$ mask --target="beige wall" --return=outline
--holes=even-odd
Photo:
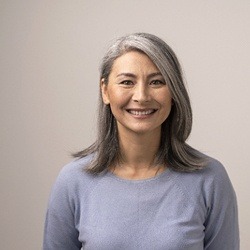
[[[44,216],[50,189],[61,167],[70,160],[69,154],[90,144],[94,140],[95,129],[94,125],[98,84],[98,67],[99,61],[109,41],[116,36],[137,31],[149,32],[158,35],[167,41],[173,47],[180,59],[184,68],[194,112],[194,127],[189,143],[222,161],[226,167],[237,193],[240,216],[241,245],[243,250],[249,249],[250,223],[249,215],[250,207],[249,195],[250,159],[250,72],[249,68],[250,60],[250,28],[250,1],[246,0],[164,0],[108,0],[52,0],[1,0],[0,5],[0,123],[1,194],[0,207],[0,241],[1,249],[35,250],[41,248]]]

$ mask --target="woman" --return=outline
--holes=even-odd
[[[166,43],[154,35],[142,33],[136,33],[117,39],[104,56],[101,66],[99,118],[99,132],[96,142],[88,148],[76,154],[77,159],[63,168],[58,177],[52,192],[47,213],[44,237],[44,249],[68,249],[115,250],[119,249],[168,250],[202,250],[238,250],[239,246],[237,207],[235,194],[225,169],[218,161],[202,154],[185,143],[191,131],[192,115],[189,98],[184,85],[180,65],[174,53]]]

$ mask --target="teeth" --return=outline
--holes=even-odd
[[[134,115],[139,115],[137,116],[142,115],[146,115],[150,114],[154,112],[154,110],[141,111],[131,110],[129,112]]]

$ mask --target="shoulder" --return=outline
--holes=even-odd
[[[205,166],[205,167],[199,170],[194,170],[196,171],[185,173],[179,172],[175,172],[177,178],[183,179],[183,181],[189,181],[193,182],[193,181],[197,182],[198,180],[205,181],[213,180],[217,179],[224,180],[228,179],[228,176],[226,171],[225,168],[221,162],[214,158],[207,156],[206,157],[207,162]]]
[[[217,160],[210,158],[210,160],[207,166],[202,172],[203,172],[206,179],[204,179],[204,189],[207,193],[207,197],[211,199],[215,202],[219,202],[227,200],[230,201],[236,200],[236,195],[233,186],[226,170],[222,163]]]
[[[193,196],[197,197],[201,195],[205,199],[210,201],[217,198],[219,199],[227,197],[233,197],[235,196],[233,187],[231,183],[230,179],[225,168],[221,162],[211,157],[207,157],[207,165],[203,169],[199,170],[189,173],[180,173],[174,172],[175,180],[180,189],[184,192],[189,196]]]
[[[197,171],[198,172],[194,172],[194,174],[199,176],[201,178],[207,180],[218,180],[223,182],[228,180],[229,178],[226,170],[224,166],[220,161],[216,159],[211,157],[207,157],[207,162],[206,166],[202,169]]]
[[[90,163],[92,159],[92,155],[83,158],[77,159],[76,159],[63,166],[59,173],[58,178],[61,179],[66,179],[69,181],[72,179],[79,178],[88,177],[88,176],[85,170],[88,166]]]
[[[207,164],[204,169],[200,170],[197,174],[203,181],[206,185],[214,188],[221,189],[227,188],[231,187],[231,182],[227,172],[223,164],[219,161],[218,160],[211,157],[207,157],[208,161]]]
[[[225,168],[223,164],[218,160],[212,157],[208,156],[206,156],[207,162],[204,168],[200,170],[195,171],[189,174],[191,178],[200,179],[204,182],[209,182],[213,181],[214,182],[218,182],[223,183],[229,181],[229,177]]]
[[[52,190],[52,194],[61,194],[73,196],[77,196],[80,192],[85,191],[91,188],[92,185],[94,185],[94,181],[97,177],[94,176],[86,172],[85,170],[88,166],[92,159],[92,156],[88,156],[83,158],[74,160],[69,163],[62,168],[57,177],[53,187]]]

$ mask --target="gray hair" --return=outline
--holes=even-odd
[[[100,79],[104,80],[105,84],[108,84],[108,79],[115,60],[124,54],[131,51],[137,51],[146,54],[158,68],[169,88],[173,99],[173,105],[170,114],[162,125],[160,146],[156,156],[155,163],[164,165],[177,171],[188,172],[194,171],[203,168],[207,162],[206,157],[186,143],[186,141],[191,131],[192,125],[192,112],[189,97],[184,83],[182,70],[174,51],[161,39],[154,35],[146,33],[134,33],[117,39],[109,48],[102,61],[100,67]],[[116,121],[112,113],[109,105],[105,105],[102,100],[100,90],[99,105],[98,128],[98,134],[96,142],[86,149],[73,155],[81,158],[93,153],[93,159],[87,170],[93,174],[97,174],[106,170],[113,164],[120,159],[120,154]]]

